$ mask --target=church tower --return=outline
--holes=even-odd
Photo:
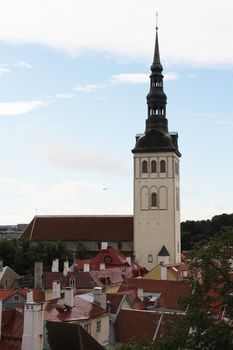
[[[150,269],[160,262],[169,263],[179,263],[181,254],[180,235],[180,211],[179,176],[179,159],[181,155],[178,149],[178,133],[168,131],[168,121],[166,117],[166,110],[167,98],[163,88],[163,68],[160,61],[158,34],[158,28],[156,25],[156,35],[153,62],[151,66],[150,85],[150,90],[147,96],[148,114],[146,121],[146,125],[144,134],[136,135],[136,145],[132,151],[134,155],[134,251],[136,262]]]

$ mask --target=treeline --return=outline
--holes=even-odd
[[[181,223],[181,234],[182,250],[189,250],[193,248],[194,244],[202,240],[207,240],[216,235],[222,232],[227,228],[233,228],[233,214],[223,214],[214,216],[211,220],[202,220],[198,221],[188,220]]]
[[[59,267],[62,272],[64,261],[68,259],[72,264],[74,256],[73,253],[68,250],[65,243],[60,241],[52,242],[38,241],[38,242],[27,240],[16,240],[18,239],[8,240],[4,239],[0,241],[0,258],[3,262],[3,266],[8,266],[12,268],[15,272],[21,275],[33,274],[34,270],[34,263],[37,261],[42,261],[44,266],[45,271],[51,271],[52,261],[58,258],[60,266]],[[75,253],[75,258],[83,258],[87,256],[87,253],[85,247],[79,243],[76,248]]]

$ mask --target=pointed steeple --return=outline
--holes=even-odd
[[[156,31],[155,46],[154,53],[153,62],[151,66],[150,85],[150,90],[147,96],[148,112],[148,118],[146,122],[146,129],[154,128],[159,129],[164,131],[168,131],[168,125],[166,117],[166,107],[167,99],[166,95],[163,90],[163,79],[164,77],[162,73],[163,69],[160,60],[159,48],[158,33],[158,25],[156,22]]]
[[[146,121],[146,129],[144,135],[137,139],[135,149],[134,147],[133,152],[162,151],[162,152],[169,151],[174,151],[180,156],[178,149],[177,140],[177,136],[170,134],[168,130],[168,121],[166,117],[166,111],[167,97],[163,89],[163,79],[164,77],[162,73],[163,67],[160,61],[160,56],[159,47],[157,13],[156,16],[156,31],[154,52],[153,61],[151,66],[150,83],[150,90],[147,96],[148,114]]]
[[[154,55],[153,62],[151,68],[152,71],[158,69],[156,70],[160,70],[162,73],[163,68],[160,61],[159,45],[158,36],[158,13],[156,13],[156,33],[155,44]]]

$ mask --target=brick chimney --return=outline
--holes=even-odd
[[[24,324],[23,329],[22,346],[21,350],[42,350],[43,348],[43,332],[44,314],[44,310],[43,303],[33,302],[27,302],[25,303],[24,314]]]

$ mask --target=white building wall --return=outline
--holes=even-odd
[[[170,263],[176,263],[180,262],[180,215],[179,182],[179,158],[174,152],[160,153],[142,153],[134,154],[134,246],[134,251],[137,263],[150,269],[158,263],[158,254],[164,244],[170,254]],[[151,192],[157,193],[157,206],[151,207]],[[157,166],[157,173],[151,173],[151,161],[155,159]],[[145,159],[148,163],[148,173],[142,173],[142,163]],[[164,160],[166,165],[166,171],[161,173],[159,167],[161,160]],[[148,255],[150,258],[151,262],[148,262]]]

